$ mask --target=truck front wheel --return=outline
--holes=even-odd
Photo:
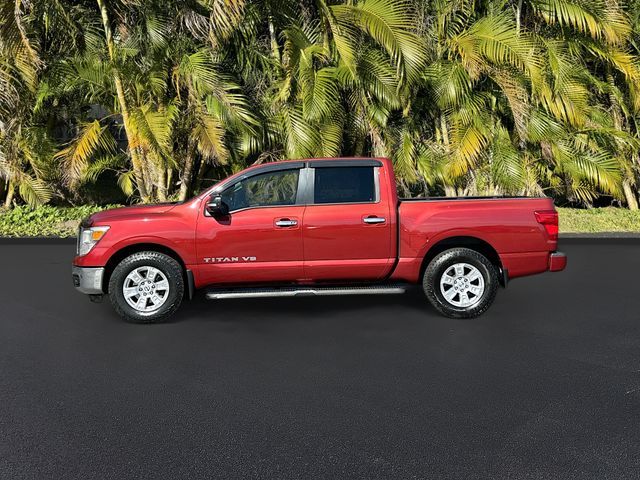
[[[184,293],[184,284],[182,268],[174,258],[158,252],[146,251],[132,254],[121,261],[115,268],[109,280],[109,296],[112,304],[117,313],[127,321],[135,323],[158,323],[164,321],[177,310],[181,303]]]
[[[486,257],[474,250],[466,248],[453,248],[438,254],[429,264],[424,274],[423,281],[423,289],[431,304],[444,315],[451,318],[471,318],[479,316],[487,310],[494,301],[499,283],[497,269]]]

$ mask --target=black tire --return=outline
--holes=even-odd
[[[165,321],[180,307],[184,294],[184,280],[182,267],[174,258],[158,252],[150,251],[143,251],[131,255],[125,258],[116,266],[109,279],[109,295],[111,303],[118,314],[129,323],[160,323]],[[123,285],[127,277],[134,269],[145,266],[153,267],[161,271],[167,279],[169,286],[167,297],[159,308],[148,312],[142,312],[129,305],[125,299],[123,292]]]
[[[441,313],[450,318],[466,319],[477,317],[486,311],[494,301],[499,284],[498,272],[495,266],[483,255],[474,250],[466,248],[452,248],[437,255],[429,264],[423,276],[423,289],[430,303]],[[440,282],[445,272],[452,271],[452,266],[460,263],[465,263],[473,266],[478,269],[483,278],[484,284],[484,290],[478,298],[469,300],[476,302],[466,307],[457,306],[449,302],[442,293],[440,286]],[[447,288],[446,284],[443,288]]]

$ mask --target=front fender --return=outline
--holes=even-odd
[[[180,258],[185,265],[189,265],[195,262],[194,240],[173,241],[165,237],[154,235],[141,235],[124,238],[106,245],[102,245],[102,242],[98,243],[88,254],[74,259],[74,265],[88,267],[104,267],[113,256],[125,248],[138,245],[157,245],[172,251]]]

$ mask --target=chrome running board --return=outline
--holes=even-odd
[[[244,288],[212,290],[206,294],[206,298],[211,299],[255,298],[284,297],[309,296],[334,296],[341,295],[402,294],[406,292],[407,287],[400,285],[380,285],[378,286],[356,286],[338,287],[306,286],[274,288]]]

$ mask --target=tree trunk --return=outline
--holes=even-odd
[[[167,168],[165,173],[166,181],[165,186],[166,184],[167,195],[171,195],[171,188],[173,176],[173,169],[171,168]]]
[[[364,151],[365,139],[361,134],[360,136],[360,132],[357,131],[355,132],[357,137],[354,146],[354,155],[357,156],[362,156]]]
[[[456,187],[444,185],[444,188],[445,192],[445,196],[449,197],[453,197],[457,196],[457,192],[455,188]]]
[[[166,169],[161,166],[157,166],[153,169],[155,170],[156,185],[158,200],[161,202],[166,202],[167,200]]]
[[[427,182],[423,175],[420,175],[420,179],[422,187],[422,196],[427,197],[430,195],[428,183]]]
[[[179,193],[179,201],[185,201],[188,197],[191,190],[191,185],[192,181],[195,156],[195,144],[190,140],[188,143],[187,150],[181,183]]]
[[[625,179],[622,184],[625,197],[629,210],[638,210],[639,206],[638,201],[634,193],[631,183],[628,179]]]
[[[444,144],[448,152],[449,148],[449,138],[447,125],[445,115],[441,113],[440,118],[440,123],[442,138]]]
[[[271,14],[269,14],[268,19],[268,23],[270,39],[271,50],[273,58],[280,64],[281,62],[281,57],[274,24],[273,22],[273,18]]]
[[[121,111],[125,133],[127,137],[132,164],[138,189],[143,202],[148,203],[150,199],[148,191],[144,179],[142,160],[136,148],[131,146],[134,133],[131,125],[130,114],[119,69],[113,68],[113,78],[116,89],[118,101]],[[111,28],[107,8],[104,0],[97,0],[101,13],[106,42],[110,59],[115,67],[115,53]]]
[[[154,201],[157,197],[157,184],[157,168],[154,157],[150,158],[147,151],[142,148],[139,153],[141,160],[142,169],[145,186],[148,198],[148,201]]]
[[[323,46],[326,51],[329,52],[331,51],[331,43],[329,35],[330,29],[330,25],[328,20],[326,17],[326,15],[322,15],[322,28]]]
[[[519,34],[521,29],[521,18],[522,14],[523,0],[518,0],[518,2],[516,8],[516,33]]]
[[[8,183],[7,188],[7,192],[4,205],[7,209],[11,208],[12,203],[14,196],[15,190],[15,186],[13,180],[9,180]]]
[[[207,163],[206,163],[203,158],[200,163],[194,187],[195,191],[199,192],[202,187],[202,184],[204,179],[204,175],[207,168]]]

